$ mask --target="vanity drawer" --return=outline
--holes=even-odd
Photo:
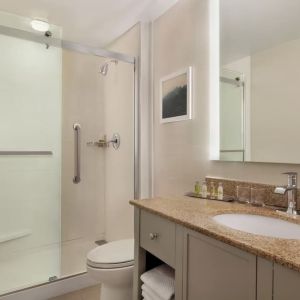
[[[166,263],[175,268],[175,223],[169,221],[156,215],[147,212],[141,209],[140,220],[140,246]]]

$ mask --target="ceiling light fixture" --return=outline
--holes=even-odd
[[[49,30],[50,26],[48,22],[47,21],[37,20],[39,19],[35,19],[31,21],[31,27],[35,30],[41,32],[47,32]]]

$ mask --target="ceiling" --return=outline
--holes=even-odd
[[[153,20],[162,14],[179,0],[0,0],[0,11],[4,11],[25,17],[47,19],[50,23],[62,27],[63,39],[95,47],[104,47],[110,43],[138,22]]]
[[[272,47],[284,42],[300,38],[300,0],[220,0],[221,52],[222,62],[227,63],[252,54],[258,51]]]

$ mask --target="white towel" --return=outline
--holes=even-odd
[[[146,300],[161,300],[158,298],[154,298],[144,290],[142,292],[143,299]]]
[[[148,271],[141,275],[141,280],[158,295],[163,299],[166,300],[171,300],[175,293],[175,270],[164,264]]]
[[[142,288],[142,291],[146,292],[146,293],[151,299],[160,300],[166,300],[164,299],[159,295],[158,295],[156,291],[152,290],[150,287],[145,284],[143,284],[141,288]],[[175,299],[172,296],[171,300]]]

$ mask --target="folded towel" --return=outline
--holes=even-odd
[[[155,291],[156,295],[159,295],[159,297],[165,300],[171,300],[175,293],[175,271],[167,265],[164,264],[148,271],[141,275],[141,279],[151,290]]]
[[[141,288],[142,288],[142,291],[145,291],[147,295],[156,300],[166,300],[163,298],[158,294],[157,293],[157,292],[153,290],[148,286],[145,284],[143,284]],[[173,299],[172,297],[171,299]]]
[[[147,292],[144,288],[142,291],[142,295],[144,300],[165,300],[163,299],[160,297],[159,297],[153,293],[152,289],[151,292]],[[174,295],[171,299],[171,300],[175,300],[175,296]]]
[[[146,300],[160,300],[160,298],[154,298],[144,290],[142,292],[143,299]]]

